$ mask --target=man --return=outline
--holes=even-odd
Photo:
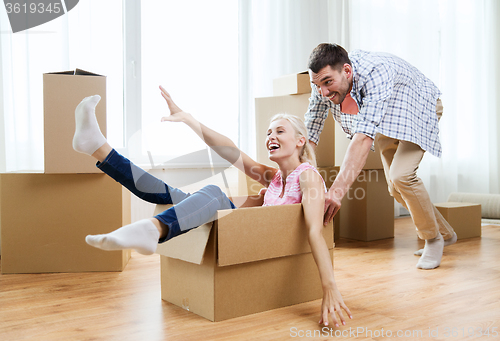
[[[440,265],[444,245],[450,245],[456,241],[456,234],[432,203],[421,179],[417,177],[416,172],[426,150],[437,157],[441,157],[441,147],[438,134],[438,117],[442,112],[439,89],[419,71],[404,60],[389,54],[354,51],[349,54],[341,46],[325,43],[317,46],[310,55],[308,67],[313,90],[306,118],[310,143],[316,147],[329,109],[351,141],[338,176],[326,195],[325,216],[325,223],[331,221],[340,208],[342,199],[361,171],[372,148],[376,137],[389,189],[390,194],[410,212],[419,237],[425,240],[425,246],[416,268],[433,269]]]

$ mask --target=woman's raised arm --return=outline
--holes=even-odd
[[[169,93],[164,88],[160,86],[161,94],[166,101],[170,111],[170,115],[162,118],[162,122],[166,121],[173,122],[182,122],[189,126],[203,141],[219,155],[242,171],[251,178],[257,181],[267,187],[275,173],[276,169],[257,162],[240,150],[231,139],[207,127],[199,122],[190,114],[183,111],[174,103]]]

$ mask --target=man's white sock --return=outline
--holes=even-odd
[[[433,239],[428,239],[425,241],[425,245],[423,253],[416,266],[421,269],[432,269],[437,268],[440,264],[443,252],[444,245],[444,241],[442,236],[438,231],[438,235]]]
[[[95,108],[100,100],[102,98],[98,95],[94,95],[83,99],[77,107],[75,111],[75,119],[76,125],[75,134],[73,140],[73,147],[76,151],[90,155],[91,155],[100,147],[106,143],[106,139],[101,132],[95,115]]]
[[[156,250],[160,234],[158,230],[151,220],[147,219],[144,219],[122,227],[108,234],[94,235],[87,235],[86,239],[85,239],[88,244],[94,247],[109,251],[113,250],[134,249],[138,252],[145,255],[152,255]]]
[[[453,244],[456,243],[457,239],[457,236],[455,232],[451,238],[444,240],[444,245],[445,247]],[[423,253],[424,249],[423,248],[414,252],[414,255],[419,256],[421,256]]]

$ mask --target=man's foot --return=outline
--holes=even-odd
[[[425,241],[425,245],[423,253],[416,266],[421,269],[432,269],[437,268],[440,264],[443,252],[444,245],[444,241],[442,236],[438,231],[438,235],[433,239],[428,239]]]
[[[83,99],[77,107],[75,111],[75,116],[76,128],[73,140],[73,147],[75,151],[91,155],[98,149],[107,142],[106,139],[101,132],[95,115],[95,108],[100,100],[102,98],[98,95],[94,95]]]
[[[456,243],[457,239],[457,236],[455,232],[451,238],[444,240],[444,245],[445,247],[453,244]],[[423,253],[424,249],[423,248],[414,252],[414,255],[419,256],[421,256]]]

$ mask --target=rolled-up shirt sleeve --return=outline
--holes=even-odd
[[[328,115],[329,105],[323,101],[322,97],[317,91],[315,86],[313,85],[312,93],[309,101],[309,105],[308,110],[305,115],[305,122],[308,132],[308,139],[314,143],[318,144],[320,135],[323,129],[324,123]]]
[[[387,111],[389,100],[393,91],[393,80],[391,79],[392,75],[390,71],[387,67],[382,66],[374,69],[360,82],[361,91],[364,95],[362,101],[361,109],[360,110],[354,121],[353,128],[353,134],[357,133],[361,133],[374,139],[377,133],[377,128],[382,120]]]

